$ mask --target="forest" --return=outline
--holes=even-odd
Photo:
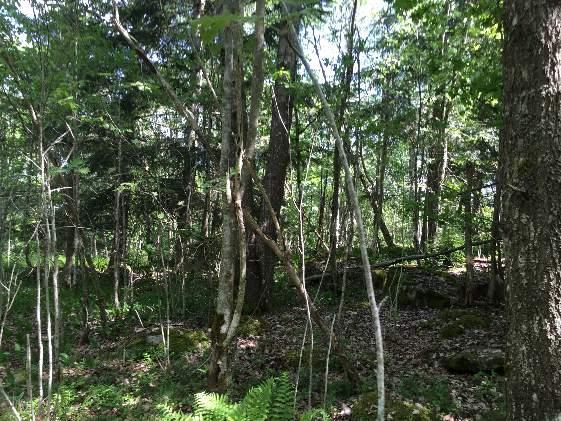
[[[83,0],[0,0],[0,393],[0,420],[402,420],[406,421],[455,420],[560,420],[561,414],[561,4],[554,0]]]

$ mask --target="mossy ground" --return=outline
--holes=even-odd
[[[450,339],[463,334],[468,330],[473,329],[488,329],[492,323],[487,317],[482,314],[472,310],[458,309],[447,309],[442,311],[439,317],[445,323],[440,332],[441,337],[445,339]]]
[[[386,401],[385,411],[386,419],[390,420],[409,421],[436,421],[438,418],[432,414],[430,410],[422,405],[395,398],[391,398]],[[353,406],[352,419],[359,421],[368,421],[376,419],[377,409],[377,392],[370,392],[361,396],[355,405]]]
[[[163,344],[147,342],[147,336],[160,336],[161,304],[161,286],[148,282],[135,291],[135,305],[119,313],[108,306],[106,325],[99,323],[99,309],[93,304],[91,316],[93,322],[89,345],[76,347],[80,331],[80,307],[67,306],[63,309],[66,317],[63,368],[63,381],[54,390],[59,418],[80,420],[91,419],[109,420],[148,419],[175,420],[191,412],[195,393],[205,390],[210,343],[207,317],[209,307],[198,290],[186,305],[186,311],[172,313],[170,335],[171,366],[167,367]],[[396,332],[397,342],[386,342],[387,364],[388,419],[425,420],[450,413],[465,414],[466,409],[460,406],[456,409],[445,386],[448,378],[440,378],[429,370],[418,376],[410,375],[424,360],[415,354],[425,340],[438,347],[439,329],[449,325],[459,326],[465,331],[457,340],[467,340],[469,334],[484,334],[492,319],[483,312],[475,309],[449,309],[441,311],[408,306],[400,308],[393,316],[383,313],[385,332]],[[238,347],[233,356],[233,387],[226,392],[237,401],[251,386],[287,370],[295,381],[307,315],[293,290],[279,285],[275,297],[275,308],[271,314],[241,318]],[[354,389],[346,378],[333,351],[330,357],[326,405],[334,413],[341,410],[341,402],[351,405],[354,418],[370,419],[377,398],[374,392],[368,404],[365,397],[375,386],[376,357],[373,351],[370,311],[362,283],[351,281],[348,285],[343,323],[337,329],[365,381],[363,388]],[[33,332],[35,296],[31,282],[21,290],[21,299],[14,304],[13,322],[19,329],[7,329],[0,365],[6,368],[4,386],[24,416],[30,415],[25,403],[25,332]],[[311,380],[308,369],[310,348],[308,341],[304,349],[299,381],[298,406],[301,410],[308,401],[308,386],[312,386],[312,404],[323,405],[324,375],[328,341],[319,331],[315,330]],[[385,283],[386,291],[392,291],[398,279],[401,286],[414,288],[416,280],[406,269],[377,270],[375,276]],[[500,398],[485,381],[470,386],[485,393],[477,399],[489,402],[487,410],[481,412],[482,419],[500,420]],[[321,290],[316,302],[327,320],[337,311],[338,297],[334,292]],[[32,335],[33,373],[37,371],[37,353]],[[392,371],[392,365],[398,360],[405,361],[404,370]],[[77,297],[64,301],[80,303]],[[65,289],[64,294],[80,294]],[[0,420],[11,419],[6,415],[0,415]],[[469,382],[470,376],[464,376],[462,381]],[[315,297],[316,289],[311,289],[311,295]]]

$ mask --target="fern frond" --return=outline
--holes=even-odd
[[[195,415],[200,417],[206,421],[238,421],[235,417],[236,405],[230,403],[226,396],[215,393],[200,392],[195,395]]]
[[[294,419],[293,400],[293,393],[292,384],[287,373],[282,373],[279,377],[275,379],[271,404],[270,419],[272,421],[291,421]]]
[[[327,412],[323,409],[321,408],[315,408],[307,411],[302,414],[300,418],[300,421],[329,421],[329,416]]]
[[[269,378],[257,386],[250,389],[238,407],[241,418],[253,421],[268,421],[271,408],[271,402],[273,394],[275,382],[275,378]]]

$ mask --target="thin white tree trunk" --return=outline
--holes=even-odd
[[[382,329],[379,314],[379,310],[375,296],[370,265],[368,257],[366,238],[359,201],[353,181],[343,142],[336,124],[335,117],[319,83],[308,61],[304,55],[301,45],[293,25],[289,25],[294,37],[295,49],[305,67],[308,74],[311,79],[322,104],[329,124],[334,135],[344,169],[348,192],[357,226],[357,230],[359,235],[361,255],[363,266],[364,276],[374,324],[374,330],[376,342],[377,366],[378,407],[377,420],[384,421],[385,392],[384,387],[384,359]],[[283,2],[285,9],[287,5]]]
[[[40,244],[37,230],[35,236],[37,260],[36,265],[36,285],[37,293],[36,310],[37,328],[38,350],[38,391],[39,395],[38,408],[38,415],[41,416],[42,412],[42,401],[44,396],[43,383],[43,367],[44,361],[43,362],[44,355],[42,333],[41,295],[42,293],[41,282],[41,259]]]

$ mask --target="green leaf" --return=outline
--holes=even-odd
[[[407,12],[408,11],[412,9],[416,6],[417,2],[416,0],[395,0],[394,5],[396,12],[401,13]]]
[[[201,40],[204,42],[210,42],[223,30],[232,23],[237,22],[241,23],[253,20],[253,17],[244,17],[239,15],[229,14],[220,14],[222,15],[210,16],[204,16],[198,19],[192,21],[193,29],[199,32]]]

